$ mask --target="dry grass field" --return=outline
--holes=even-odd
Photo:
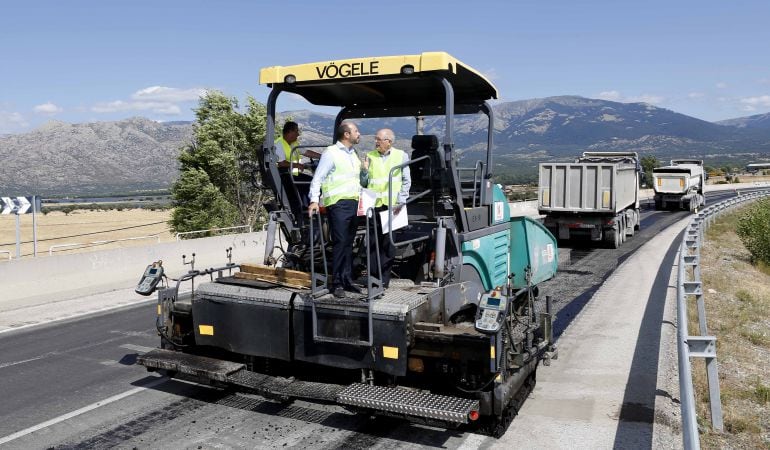
[[[699,421],[702,430],[701,441],[703,448],[770,448],[770,267],[751,265],[750,255],[734,231],[741,211],[723,217],[708,230],[702,256],[702,269],[709,334],[717,336],[717,356],[725,431],[722,435],[711,431],[705,365],[700,359],[692,361]],[[687,307],[690,314],[689,330],[691,334],[697,333],[697,318],[694,302]]]
[[[82,243],[87,245],[58,248],[54,248],[54,254],[61,254],[153,244],[157,242],[157,238],[129,240],[107,243],[89,244],[98,241],[104,241],[157,235],[162,243],[176,239],[170,231],[166,222],[170,219],[171,210],[154,211],[142,209],[121,210],[99,211],[77,210],[66,215],[62,212],[51,212],[46,215],[37,214],[38,257],[48,257],[50,247],[54,245]],[[10,251],[13,257],[16,258],[16,215],[1,215],[0,220],[0,250]],[[30,257],[33,252],[32,214],[20,215],[21,231],[21,257]],[[7,261],[9,254],[0,252],[0,261]]]

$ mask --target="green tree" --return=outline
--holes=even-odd
[[[258,226],[265,216],[261,206],[265,200],[263,192],[254,188],[251,183],[252,171],[248,168],[256,165],[257,154],[265,135],[266,108],[249,96],[244,112],[239,111],[237,99],[227,97],[221,92],[211,91],[201,98],[196,112],[196,120],[192,144],[184,148],[179,157],[181,176],[172,189],[172,194],[177,206],[173,212],[170,224],[174,231],[180,232],[238,225]]]
[[[661,165],[655,156],[648,155],[642,157],[640,163],[644,172],[644,176],[643,180],[645,185],[651,188],[653,185],[653,169]]]
[[[736,231],[744,245],[750,252],[754,261],[760,261],[765,264],[770,265],[770,199],[763,199],[750,206],[745,214],[739,218],[738,226]]]
[[[215,187],[205,170],[193,168],[182,172],[174,187],[174,195],[177,205],[172,215],[171,224],[174,230],[178,232],[233,226],[239,219],[239,214],[237,208],[227,200],[224,194]]]

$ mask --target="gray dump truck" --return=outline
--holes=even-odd
[[[672,160],[669,166],[653,168],[653,184],[655,209],[658,210],[674,208],[693,211],[705,204],[703,160]]]
[[[538,207],[540,214],[545,215],[543,223],[550,231],[560,239],[569,239],[581,236],[588,237],[593,241],[600,241],[612,248],[617,248],[640,227],[639,194],[639,177],[641,169],[637,152],[584,152],[575,163],[542,163],[539,167]]]

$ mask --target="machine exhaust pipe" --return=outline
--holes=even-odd
[[[265,246],[265,251],[263,264],[267,266],[273,265],[274,261],[272,257],[272,253],[274,249],[275,243],[275,236],[277,225],[277,218],[275,214],[271,213],[269,219],[267,230],[267,234]]]
[[[438,227],[436,230],[436,241],[434,267],[434,277],[439,280],[444,278],[445,262],[446,230],[443,220],[439,219]]]

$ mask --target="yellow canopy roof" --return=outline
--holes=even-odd
[[[443,106],[445,99],[444,89],[437,76],[443,77],[452,83],[456,104],[477,104],[497,97],[497,89],[484,76],[445,52],[426,52],[418,55],[391,56],[347,59],[287,66],[276,66],[264,68],[260,71],[260,83],[298,94],[314,104],[319,105],[362,108],[413,107],[419,105],[430,108]]]

